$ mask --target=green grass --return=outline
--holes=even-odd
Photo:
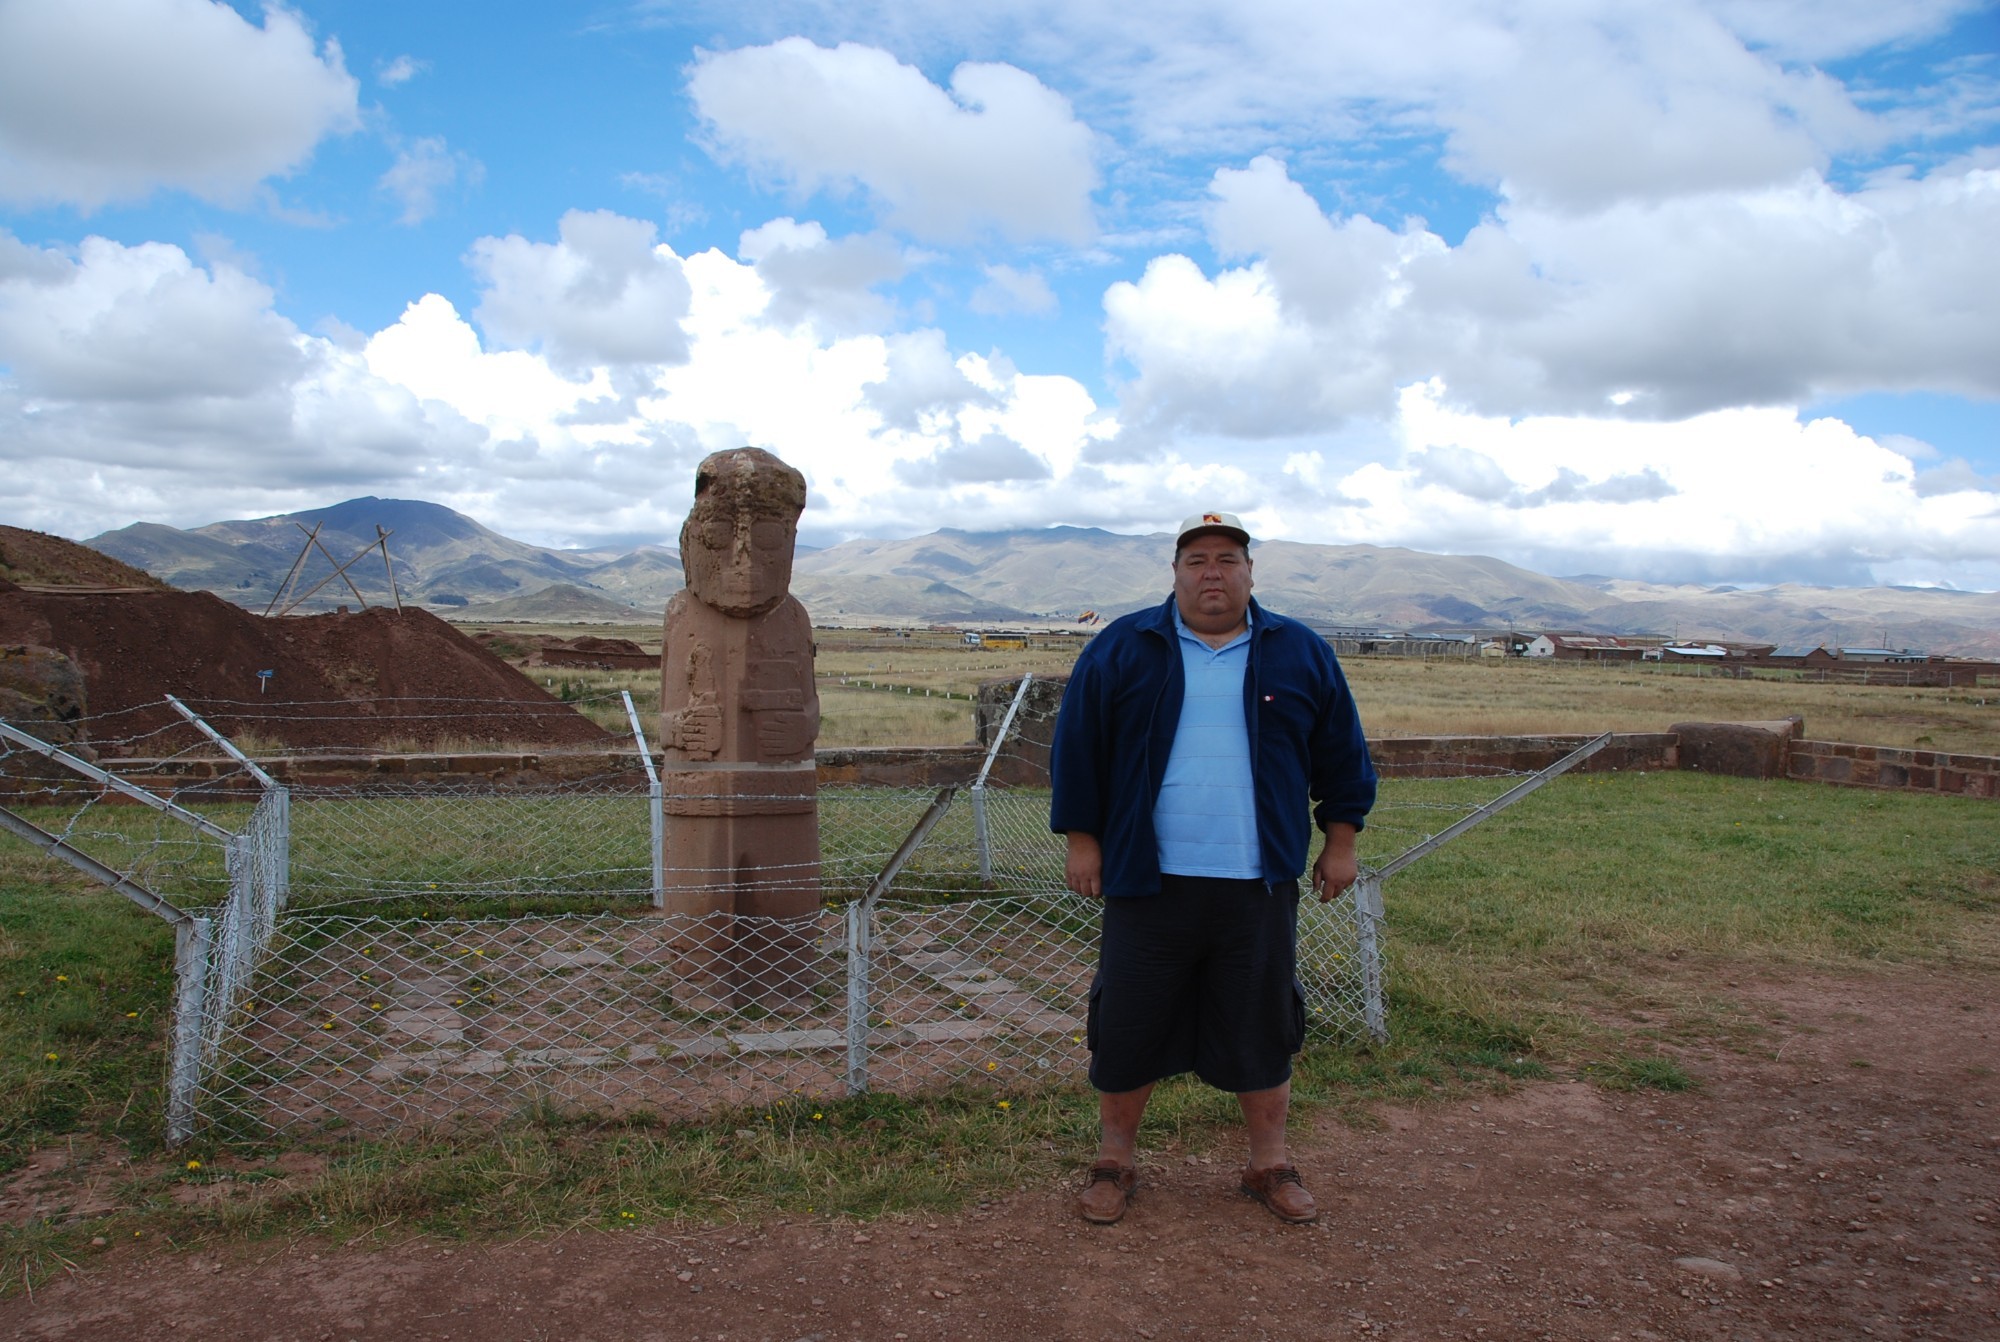
[[[1391,1043],[1375,1049],[1309,1045],[1294,1076],[1298,1109],[1364,1117],[1366,1107],[1499,1091],[1548,1075],[1578,1076],[1608,1088],[1678,1090],[1698,1081],[1680,1061],[1693,1049],[1739,1045],[1754,1027],[1707,988],[1724,970],[1805,964],[1859,973],[1878,963],[1926,962],[1992,969],[2000,885],[2000,814],[1992,803],[1675,774],[1570,776],[1398,876],[1387,888]],[[1071,1172],[1094,1134],[1095,1100],[1081,1087],[903,1098],[795,1096],[787,1103],[690,1122],[529,1114],[481,1137],[410,1131],[391,1140],[334,1136],[306,1144],[218,1141],[167,1157],[157,1148],[171,941],[165,926],[11,840],[0,841],[0,982],[12,1009],[0,1014],[0,1167],[17,1167],[35,1148],[75,1140],[136,1163],[119,1175],[114,1213],[34,1222],[0,1235],[0,1281],[34,1280],[93,1236],[192,1239],[296,1234],[477,1236],[787,1214],[869,1217],[896,1210],[942,1210]],[[1234,1100],[1179,1080],[1159,1089],[1141,1141],[1154,1150],[1235,1150]],[[1425,785],[1395,796],[1462,806],[1461,785]],[[184,1182],[221,1184],[213,1201],[182,1202],[173,1193]],[[1384,826],[1380,854],[1403,842]]]
[[[1659,1056],[1619,1057],[1588,1064],[1583,1068],[1584,1074],[1605,1089],[1624,1091],[1652,1089],[1668,1092],[1680,1092],[1696,1088],[1697,1083],[1671,1058]]]
[[[30,1151],[43,1143],[80,1133],[112,1139],[141,1154],[159,1148],[166,1025],[171,1001],[173,937],[169,926],[84,878],[44,863],[34,851],[10,839],[0,846],[0,1175],[17,1167]]]

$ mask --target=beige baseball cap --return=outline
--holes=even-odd
[[[1190,515],[1181,524],[1176,544],[1177,553],[1193,536],[1210,533],[1225,535],[1245,546],[1249,546],[1251,538],[1238,516],[1230,512],[1206,511]]]

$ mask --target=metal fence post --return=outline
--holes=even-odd
[[[167,1142],[176,1147],[192,1137],[196,1124],[206,1022],[209,961],[213,927],[209,917],[197,915],[176,926],[176,985],[174,1022],[167,1090]]]
[[[992,877],[992,863],[991,840],[986,807],[986,789],[982,783],[973,787],[969,792],[977,855],[978,877],[982,884],[990,884]]]
[[[984,760],[969,790],[971,801],[979,877],[982,883],[990,883],[992,874],[991,840],[985,804],[988,777],[1033,681],[1033,673],[1023,674],[1012,700],[995,733]]]
[[[847,910],[846,944],[848,961],[847,1038],[848,1058],[845,1086],[848,1095],[865,1093],[868,1087],[869,1041],[873,924],[877,902],[886,894],[905,865],[948,809],[958,786],[950,784],[940,789],[925,812],[860,898],[850,903]]]
[[[664,818],[663,787],[652,760],[650,749],[629,691],[620,691],[641,761],[648,780],[650,836],[651,894],[653,907],[657,910],[665,910]]]
[[[851,901],[845,910],[847,967],[847,1061],[844,1083],[845,1094],[852,1096],[867,1093],[869,1056],[868,1041],[871,987],[872,908],[866,899]]]
[[[276,855],[275,889],[273,903],[274,914],[285,910],[288,906],[291,881],[290,853],[292,809],[290,788],[278,788],[274,795],[274,819]]]
[[[1384,997],[1379,924],[1384,915],[1381,878],[1373,872],[1363,872],[1351,888],[1357,936],[1357,953],[1362,974],[1364,1028],[1371,1039],[1378,1044],[1387,1042],[1388,1035]]]

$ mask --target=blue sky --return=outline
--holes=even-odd
[[[1492,554],[1545,570],[1688,581],[2000,584],[2000,104],[2000,8],[1964,0],[1580,0],[1548,5],[1483,0],[989,3],[305,3],[267,8],[199,0],[0,0],[0,521],[82,537],[144,519],[187,526],[374,495],[442,501],[522,539],[575,546],[672,539],[703,453],[749,442],[773,448],[808,474],[807,540],[1065,524],[1154,532],[1199,506],[1239,510],[1262,537]]]

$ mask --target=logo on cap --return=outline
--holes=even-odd
[[[1202,520],[1206,523],[1220,524],[1223,520],[1219,514],[1215,513],[1206,513],[1202,515]]]

